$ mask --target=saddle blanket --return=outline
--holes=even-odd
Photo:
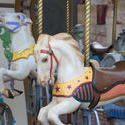
[[[53,89],[53,96],[60,97],[69,97],[73,96],[76,100],[83,102],[91,102],[93,98],[94,93],[93,88],[91,83],[92,79],[93,72],[91,67],[88,67],[87,71],[83,74],[75,79],[68,82],[58,83],[56,83]]]
[[[94,99],[93,98],[94,93],[91,81],[90,83],[88,83],[82,84],[78,89],[77,88],[73,94],[73,96],[77,101],[84,102],[90,102]]]

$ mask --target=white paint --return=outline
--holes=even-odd
[[[25,97],[24,92],[22,95],[17,97],[13,100],[4,98],[6,104],[7,103],[9,105],[12,111],[14,117],[16,121],[16,124],[14,125],[28,125],[27,121],[26,106]],[[0,39],[0,67],[2,67],[7,68],[7,64],[8,64],[6,59],[5,58],[3,54],[2,42]],[[24,89],[23,82],[16,81],[15,84],[16,88],[18,88],[24,91]],[[5,11],[12,12],[14,11],[14,9],[8,8],[9,9],[5,8],[0,8],[0,11],[4,11],[5,13]],[[8,1],[5,0],[2,0],[4,3]],[[11,2],[15,0],[9,1],[11,0],[7,0],[10,2]],[[7,85],[8,87],[8,84]]]

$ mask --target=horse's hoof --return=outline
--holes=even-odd
[[[19,96],[24,92],[16,89],[13,89],[13,91],[11,91],[13,96],[15,97],[18,96]]]
[[[22,94],[24,92],[16,89],[13,90],[13,91],[9,89],[5,89],[2,94],[3,95],[7,98],[14,99],[15,96],[18,96]]]
[[[2,93],[2,95],[6,97],[7,98],[13,99],[14,97],[12,92],[8,89],[4,89]]]
[[[8,94],[8,98],[13,99],[14,99],[13,93],[8,89],[7,88]]]

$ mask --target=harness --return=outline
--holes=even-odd
[[[10,32],[14,32],[14,31],[22,26],[27,26],[26,22],[25,21],[26,18],[23,14],[21,17],[21,21],[19,22],[6,22],[6,24],[11,25],[15,25],[17,27],[15,27],[11,30],[8,31]]]
[[[50,56],[51,67],[50,68],[50,79],[52,77],[53,63],[53,57],[55,59],[57,66],[55,70],[55,74],[57,71],[57,69],[59,62],[52,49],[49,43],[49,40],[48,43],[49,50],[47,50],[41,49],[40,52],[41,53],[49,54]]]

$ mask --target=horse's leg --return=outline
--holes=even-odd
[[[22,80],[26,78],[29,74],[31,69],[29,68],[30,69],[26,68],[29,66],[27,65],[18,65],[18,66],[17,70],[12,71],[14,70],[9,70],[4,68],[0,68],[0,93],[7,97],[10,96],[8,94],[8,90],[6,90],[4,86],[4,82],[12,80]]]
[[[79,102],[72,98],[70,98],[65,101],[61,102],[58,104],[54,106],[49,110],[48,115],[48,120],[55,125],[64,125],[59,118],[59,115],[64,114],[70,113],[75,111],[76,110],[77,110],[80,105],[80,102]]]
[[[30,73],[34,69],[35,70],[35,60],[33,55],[29,56],[29,58],[28,59],[21,59],[14,62],[14,63],[12,63],[12,68],[13,70],[9,70],[4,68],[0,68],[0,93],[3,94],[3,95],[8,97],[9,93],[12,94],[12,92],[10,93],[10,91],[8,91],[7,89],[6,90],[3,84],[4,82],[6,82],[6,81],[10,81],[10,80],[20,80],[21,81],[21,80],[24,80]],[[13,94],[16,94],[16,92],[13,93]],[[18,95],[19,93],[17,93]],[[15,96],[15,95],[14,96]]]
[[[38,116],[38,119],[42,125],[49,125],[47,117],[48,117],[48,110],[53,107],[56,103],[57,102],[53,101],[51,102],[46,106],[40,109]]]

